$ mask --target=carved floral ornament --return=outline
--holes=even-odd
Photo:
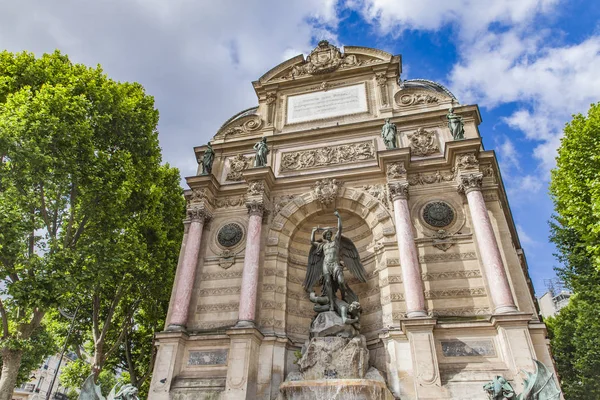
[[[365,141],[356,143],[328,146],[307,150],[283,153],[281,159],[280,172],[294,171],[330,165],[351,163],[375,159],[375,153],[373,141]]]
[[[417,131],[411,134],[407,134],[411,150],[411,154],[418,156],[426,156],[440,151],[437,141],[437,134],[433,131],[429,131],[423,128],[418,128]]]
[[[387,179],[390,180],[394,180],[406,178],[406,176],[407,172],[403,162],[399,162],[397,163],[392,163],[387,165],[386,170]]]
[[[263,181],[256,180],[254,181],[250,181],[248,184],[247,194],[250,196],[254,196],[261,195],[265,192],[265,186]]]
[[[479,166],[479,162],[475,153],[464,153],[466,154],[461,154],[457,156],[456,161],[456,167],[460,169],[474,169],[478,167]]]
[[[256,215],[263,216],[266,212],[264,203],[260,201],[252,200],[254,201],[246,202],[246,206],[248,210],[248,214],[251,215]]]

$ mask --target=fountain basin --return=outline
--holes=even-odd
[[[379,380],[365,379],[326,379],[324,380],[313,380],[287,381],[281,384],[279,389],[284,399],[289,400],[394,400],[393,396],[386,386],[385,382]]]

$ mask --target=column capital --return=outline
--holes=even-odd
[[[208,221],[212,218],[212,214],[207,208],[202,205],[193,205],[186,210],[187,220],[191,222],[197,222],[204,223]]]
[[[473,173],[469,174],[459,175],[459,184],[457,189],[460,194],[466,194],[472,191],[480,191],[482,187],[483,177],[483,173]]]
[[[409,195],[409,182],[389,182],[388,185],[390,197],[392,201],[399,199],[408,199]]]
[[[262,216],[269,211],[267,211],[263,202],[255,200],[252,200],[245,203],[245,204],[248,210],[248,214],[251,215],[257,215]]]

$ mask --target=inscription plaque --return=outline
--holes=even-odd
[[[222,365],[226,364],[228,353],[228,349],[219,349],[221,350],[205,351],[190,351],[189,356],[188,365]]]
[[[470,340],[466,341],[456,340],[451,340],[449,341],[441,341],[442,351],[445,357],[495,357],[496,354],[494,346],[491,340]]]
[[[304,122],[308,121],[352,114],[368,111],[365,84],[350,86],[288,97],[287,102],[287,123],[290,124]]]

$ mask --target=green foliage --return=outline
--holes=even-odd
[[[551,239],[558,249],[558,257],[563,265],[557,271],[575,294],[568,305],[554,318],[547,320],[553,353],[565,395],[569,399],[600,399],[600,391],[597,383],[600,377],[600,267],[600,103],[591,106],[587,116],[575,115],[570,123],[566,125],[558,153],[556,169],[552,171],[550,190],[555,206],[556,214],[551,222]]]
[[[158,117],[153,98],[137,83],[116,82],[108,78],[99,67],[93,68],[71,63],[67,56],[57,52],[37,58],[31,53],[14,53],[0,52],[0,278],[5,284],[0,291],[2,323],[0,350],[18,346],[35,332],[44,314],[61,306],[71,313],[78,307],[77,329],[73,334],[73,343],[84,346],[94,354],[96,366],[102,368],[106,363],[109,369],[121,363],[125,333],[129,339],[131,366],[139,362],[137,376],[146,376],[152,362],[152,335],[163,324],[182,235],[181,221],[185,206],[177,170],[161,163],[157,129]],[[58,335],[64,338],[68,321],[54,313]]]
[[[18,339],[14,337],[10,337],[0,341],[0,346],[16,350],[18,349],[23,351],[23,355],[18,373],[16,385],[20,385],[29,381],[33,371],[37,369],[47,357],[55,353],[57,349],[54,338],[47,328],[45,324],[41,324],[32,334],[28,339]],[[0,355],[0,369],[2,365],[2,360]]]

